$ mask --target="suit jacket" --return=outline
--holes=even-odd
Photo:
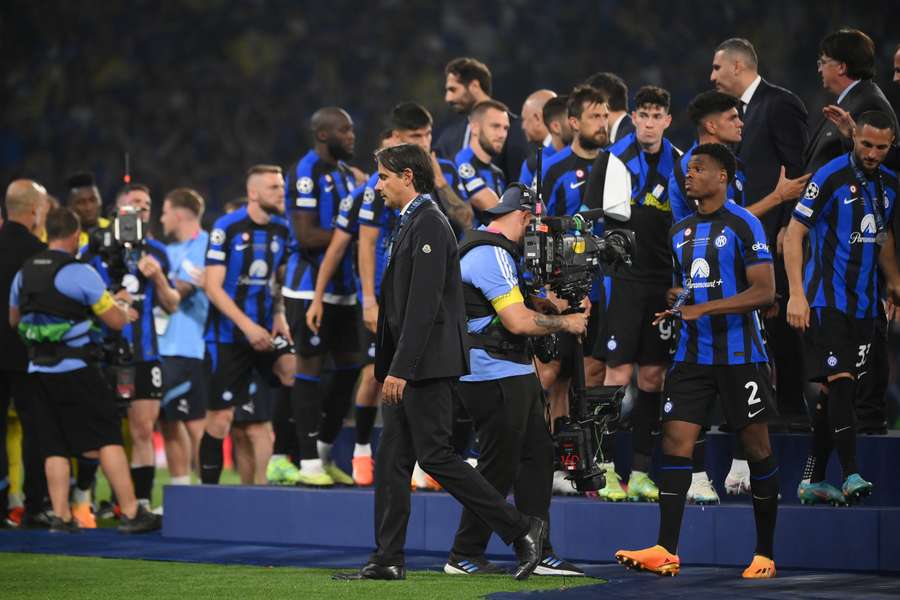
[[[796,178],[804,173],[802,155],[808,139],[807,112],[803,103],[795,94],[784,88],[773,85],[762,79],[745,110],[743,119],[744,123],[742,139],[736,150],[736,154],[743,164],[746,181],[744,193],[748,205],[755,203],[773,191],[778,181],[781,166],[786,167],[786,175],[790,178]],[[773,244],[778,231],[790,214],[790,203],[784,203],[765,214],[761,220],[770,243]]]
[[[630,114],[626,113],[623,117],[616,132],[615,138],[609,140],[609,145],[611,145],[625,137],[629,134],[634,132],[635,128],[632,120]]]
[[[500,154],[491,162],[503,170],[506,182],[512,182],[518,181],[522,164],[528,155],[529,148],[522,129],[520,117],[510,112],[509,114],[510,127],[507,139]],[[468,120],[467,116],[457,116],[444,127],[433,146],[433,148],[438,155],[452,161],[464,145]]]
[[[13,221],[6,221],[0,229],[0,318],[0,346],[3,350],[4,359],[0,369],[6,371],[25,371],[27,367],[27,351],[17,332],[9,326],[9,296],[12,281],[27,259],[44,250],[47,246],[30,233],[23,225]],[[0,415],[1,419],[7,415]]]
[[[375,375],[380,382],[390,375],[412,381],[440,378],[456,378],[469,372],[466,339],[465,309],[456,237],[446,218],[435,204],[430,201],[421,205],[411,216],[394,241],[391,258],[382,280],[376,340]]]
[[[851,146],[850,140],[842,138],[836,126],[820,114],[818,121],[804,155],[804,163],[807,172],[813,173],[833,159],[850,150]],[[847,94],[838,105],[845,110],[849,112],[854,119],[858,118],[864,112],[872,110],[879,110],[887,113],[892,117],[893,127],[896,137],[900,132],[894,112],[884,94],[877,84],[870,80],[861,80]]]

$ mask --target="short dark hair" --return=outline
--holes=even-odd
[[[434,174],[430,155],[422,148],[414,144],[400,144],[400,145],[384,148],[375,152],[375,158],[377,163],[390,172],[398,174],[407,169],[411,170],[413,177],[413,188],[420,194],[430,193],[434,187]]]
[[[580,118],[585,107],[594,104],[603,104],[608,102],[607,96],[601,91],[588,85],[582,85],[575,87],[568,96],[567,107],[567,113],[569,117]]]
[[[627,111],[628,107],[628,87],[624,80],[616,74],[611,72],[598,72],[587,79],[584,83],[601,91],[607,96],[610,110],[615,111]]]
[[[553,121],[566,118],[567,115],[568,95],[562,95],[550,99],[545,103],[542,112],[543,123],[549,128],[549,124]]]
[[[635,110],[647,105],[658,106],[662,108],[667,112],[670,112],[671,96],[668,91],[658,86],[647,85],[640,88],[635,95]]]
[[[164,198],[174,207],[187,209],[194,213],[198,218],[203,216],[205,204],[201,195],[196,191],[190,188],[183,187],[171,190]]]
[[[96,182],[92,173],[88,172],[78,172],[69,176],[66,180],[66,187],[69,191],[79,188],[96,186]]]
[[[864,125],[868,125],[873,128],[878,129],[889,129],[893,130],[893,123],[890,117],[886,112],[877,110],[872,110],[862,113],[856,120],[856,127],[859,131]]]
[[[863,80],[873,79],[875,72],[875,50],[874,43],[870,37],[860,30],[848,28],[842,28],[825,36],[820,43],[820,55],[824,55],[837,61],[845,63],[847,67],[847,76],[852,79]]]
[[[714,90],[709,90],[699,94],[692,99],[688,106],[688,114],[690,119],[698,129],[701,127],[702,121],[711,115],[720,114],[730,110],[739,106],[739,100],[733,96]]]
[[[149,195],[151,194],[150,189],[148,186],[141,183],[128,183],[121,188],[117,194],[116,198],[123,196],[133,191],[142,191]]]
[[[460,57],[452,60],[445,66],[445,75],[453,74],[463,85],[467,85],[474,80],[478,81],[482,90],[489,96],[492,94],[492,77],[489,68],[483,63],[474,58],[468,57]]]
[[[508,107],[500,101],[489,99],[476,103],[469,114],[469,119],[472,120],[479,118],[489,109],[493,109],[508,113],[509,111]]]
[[[45,225],[48,241],[64,239],[72,235],[80,229],[80,220],[77,214],[71,209],[66,207],[52,208],[47,215]]]
[[[418,103],[409,101],[397,104],[393,109],[391,115],[391,126],[393,130],[414,130],[433,125],[433,120],[431,115],[424,106]]]
[[[749,65],[755,68],[758,68],[758,56],[752,43],[748,40],[744,38],[736,38],[730,38],[724,41],[716,48],[716,52],[721,51],[728,53],[734,53],[741,54]]]
[[[692,156],[705,155],[709,156],[721,165],[722,168],[726,170],[727,176],[727,183],[731,183],[734,180],[736,168],[736,160],[731,150],[723,144],[719,143],[708,143],[699,145],[693,149]]]

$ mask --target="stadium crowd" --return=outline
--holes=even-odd
[[[247,164],[243,195],[205,228],[206,199],[191,186],[160,190],[127,179],[107,207],[93,173],[79,172],[49,191],[38,180],[16,179],[7,186],[0,234],[1,294],[10,318],[0,329],[6,355],[0,369],[1,430],[0,507],[4,527],[45,527],[65,533],[96,526],[97,512],[112,512],[125,534],[156,530],[162,518],[150,508],[155,474],[154,431],[161,433],[171,484],[219,484],[229,437],[242,484],[372,486],[385,471],[371,445],[382,393],[392,398],[398,372],[414,381],[418,356],[379,376],[376,350],[387,319],[381,286],[407,218],[423,201],[437,204],[458,241],[468,329],[468,374],[459,379],[449,444],[504,496],[513,489],[522,513],[546,520],[550,493],[578,494],[546,435],[568,411],[576,338],[583,342],[586,385],[629,387],[626,415],[618,430],[631,429],[631,473],[616,473],[610,434],[595,457],[603,478],[596,500],[659,502],[662,516],[658,546],[618,555],[620,562],[664,574],[678,573],[677,543],[684,502],[719,503],[706,469],[704,430],[722,423],[735,434],[733,463],[724,484],[729,494],[750,494],[757,525],[756,551],[744,577],[774,577],[772,542],[778,502],[778,468],[767,437],[771,429],[810,431],[809,457],[796,493],[804,504],[842,504],[859,501],[873,488],[856,466],[856,435],[885,433],[888,425],[889,336],[900,291],[896,261],[897,123],[900,47],[896,47],[887,97],[876,82],[875,45],[858,29],[841,29],[823,37],[814,58],[830,103],[818,115],[790,90],[769,79],[751,42],[734,37],[706,49],[711,88],[685,102],[691,145],[679,148],[667,133],[684,95],[608,72],[588,73],[571,90],[532,90],[517,109],[495,99],[491,68],[474,58],[457,58],[423,81],[443,79],[444,101],[457,114],[437,130],[424,104],[403,97],[381,121],[380,152],[413,146],[427,153],[428,186],[379,154],[377,169],[358,157],[354,118],[342,108],[324,105],[309,115],[309,149],[290,165]],[[598,276],[581,313],[563,316],[564,302],[551,293],[535,299],[527,292],[517,244],[536,207],[538,194],[545,214],[562,216],[600,208],[593,230],[625,229],[635,233],[632,260]],[[491,530],[467,512],[444,571],[466,575],[496,569],[483,555]],[[255,142],[249,124],[267,110],[262,100],[230,117],[236,147]],[[334,462],[333,447],[350,411],[356,430],[351,473]],[[421,455],[410,479],[413,488],[441,490],[442,469]],[[555,555],[545,540],[536,575],[580,574],[579,568]],[[522,339],[557,334],[559,356],[539,361]],[[107,475],[114,497],[101,508],[93,495],[98,467]],[[833,451],[842,466],[841,482],[826,482],[825,467]],[[199,178],[207,178],[202,154],[218,151],[194,141]],[[395,204],[402,184],[419,192],[410,203]],[[151,111],[165,102],[147,96],[134,109]],[[524,401],[516,411],[505,405],[504,392]],[[651,464],[661,443],[661,464]]]

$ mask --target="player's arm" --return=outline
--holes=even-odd
[[[435,191],[442,206],[446,211],[451,221],[459,227],[463,229],[470,229],[472,226],[474,213],[470,205],[463,201],[455,191],[449,184],[437,159],[436,155],[433,151],[431,154],[433,171],[435,180]]]
[[[174,313],[178,308],[182,297],[177,290],[170,285],[169,281],[159,263],[152,255],[145,255],[138,261],[138,268],[145,278],[154,285],[158,304],[168,313]]]
[[[359,238],[357,251],[358,259],[358,269],[363,295],[363,320],[366,327],[374,333],[377,327],[378,313],[377,297],[375,292],[376,252],[376,247],[381,228],[361,224],[359,230]]]
[[[729,314],[742,314],[771,305],[775,298],[775,290],[774,269],[771,261],[753,264],[746,268],[746,274],[748,285],[747,289],[733,296],[693,305],[684,305],[680,310],[680,315],[683,320],[692,320],[705,316]]]
[[[471,205],[481,211],[485,211],[495,206],[499,203],[499,198],[494,190],[493,190],[488,187],[486,187],[481,190],[470,197],[470,201]]]
[[[210,301],[224,316],[232,321],[245,335],[253,348],[260,352],[271,348],[271,338],[269,332],[249,318],[237,305],[224,289],[223,285],[227,268],[223,265],[211,264],[206,266],[206,275],[204,289]]]
[[[286,318],[286,311],[282,291],[286,267],[283,265],[276,270],[276,276],[272,282],[273,316],[273,320],[272,337],[279,336],[286,338],[292,345],[293,341],[290,331]]]
[[[319,268],[315,284],[314,296],[306,314],[307,325],[314,331],[318,331],[323,312],[323,300],[326,287],[336,271],[344,255],[352,240],[352,235],[337,227],[333,233]]]
[[[291,221],[295,236],[300,247],[307,250],[313,250],[327,247],[332,237],[332,230],[326,230],[321,228],[318,223],[318,212],[303,210],[294,210],[291,214]]]
[[[774,190],[769,194],[755,203],[746,208],[750,213],[759,218],[764,214],[784,202],[789,202],[798,199],[805,189],[812,174],[805,174],[795,179],[788,179],[786,175],[786,168],[782,166],[777,184]]]

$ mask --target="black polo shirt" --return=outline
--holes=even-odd
[[[4,359],[0,363],[0,371],[16,371],[25,372],[27,368],[27,351],[18,334],[9,324],[9,296],[12,281],[27,259],[48,247],[29,231],[25,226],[13,221],[5,221],[0,230],[0,346],[3,350]]]

